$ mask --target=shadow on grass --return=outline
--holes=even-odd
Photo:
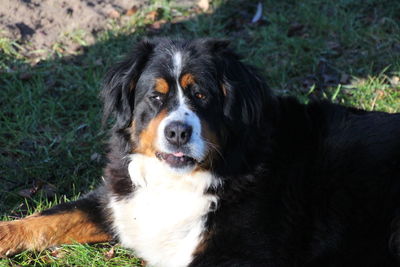
[[[101,80],[107,68],[120,59],[122,55],[129,51],[134,42],[144,37],[165,36],[184,38],[209,37],[226,38],[232,40],[232,46],[244,56],[244,60],[258,67],[272,88],[279,94],[295,95],[306,102],[310,98],[327,98],[340,103],[365,108],[363,102],[368,107],[394,112],[399,110],[399,84],[397,79],[400,74],[400,28],[399,24],[400,4],[397,0],[386,1],[384,6],[379,0],[359,1],[343,0],[330,3],[316,0],[296,1],[264,1],[263,19],[257,23],[249,23],[255,12],[257,3],[243,0],[224,1],[213,13],[197,15],[179,23],[165,23],[157,31],[148,26],[138,27],[134,33],[126,34],[117,30],[108,32],[95,44],[85,48],[82,54],[43,61],[32,68],[15,57],[1,58],[6,64],[15,66],[16,71],[0,73],[0,204],[0,214],[19,216],[46,208],[57,202],[77,198],[79,193],[93,189],[98,183],[104,161],[104,146],[107,135],[100,126],[101,106],[98,96]]]

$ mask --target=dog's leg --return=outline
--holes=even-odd
[[[51,246],[76,242],[81,243],[92,243],[105,242],[111,240],[111,235],[107,232],[105,211],[101,208],[101,196],[100,192],[95,192],[79,200],[73,202],[61,204],[40,213],[32,215],[22,219],[8,222],[0,222],[0,256],[5,256],[12,255],[24,250],[42,250]]]

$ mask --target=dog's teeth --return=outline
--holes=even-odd
[[[178,157],[182,157],[185,155],[181,152],[177,152],[172,154],[175,156]]]

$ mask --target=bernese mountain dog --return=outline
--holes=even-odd
[[[139,42],[128,57],[109,71],[105,79],[103,92],[105,119],[113,115],[114,121],[102,186],[76,201],[62,204],[20,220],[0,223],[0,254],[5,256],[29,249],[40,250],[50,246],[71,242],[92,243],[114,240],[131,249],[150,266],[309,266],[400,266],[400,115],[366,111],[325,102],[299,103],[295,98],[274,96],[254,68],[243,63],[224,40],[204,39],[186,41],[161,38]]]

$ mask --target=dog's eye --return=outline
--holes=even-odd
[[[206,99],[206,95],[198,92],[196,94],[195,92],[195,97],[201,100],[202,100]]]
[[[162,103],[163,99],[161,95],[152,95],[151,97],[150,95],[150,100],[154,101],[152,102]]]

